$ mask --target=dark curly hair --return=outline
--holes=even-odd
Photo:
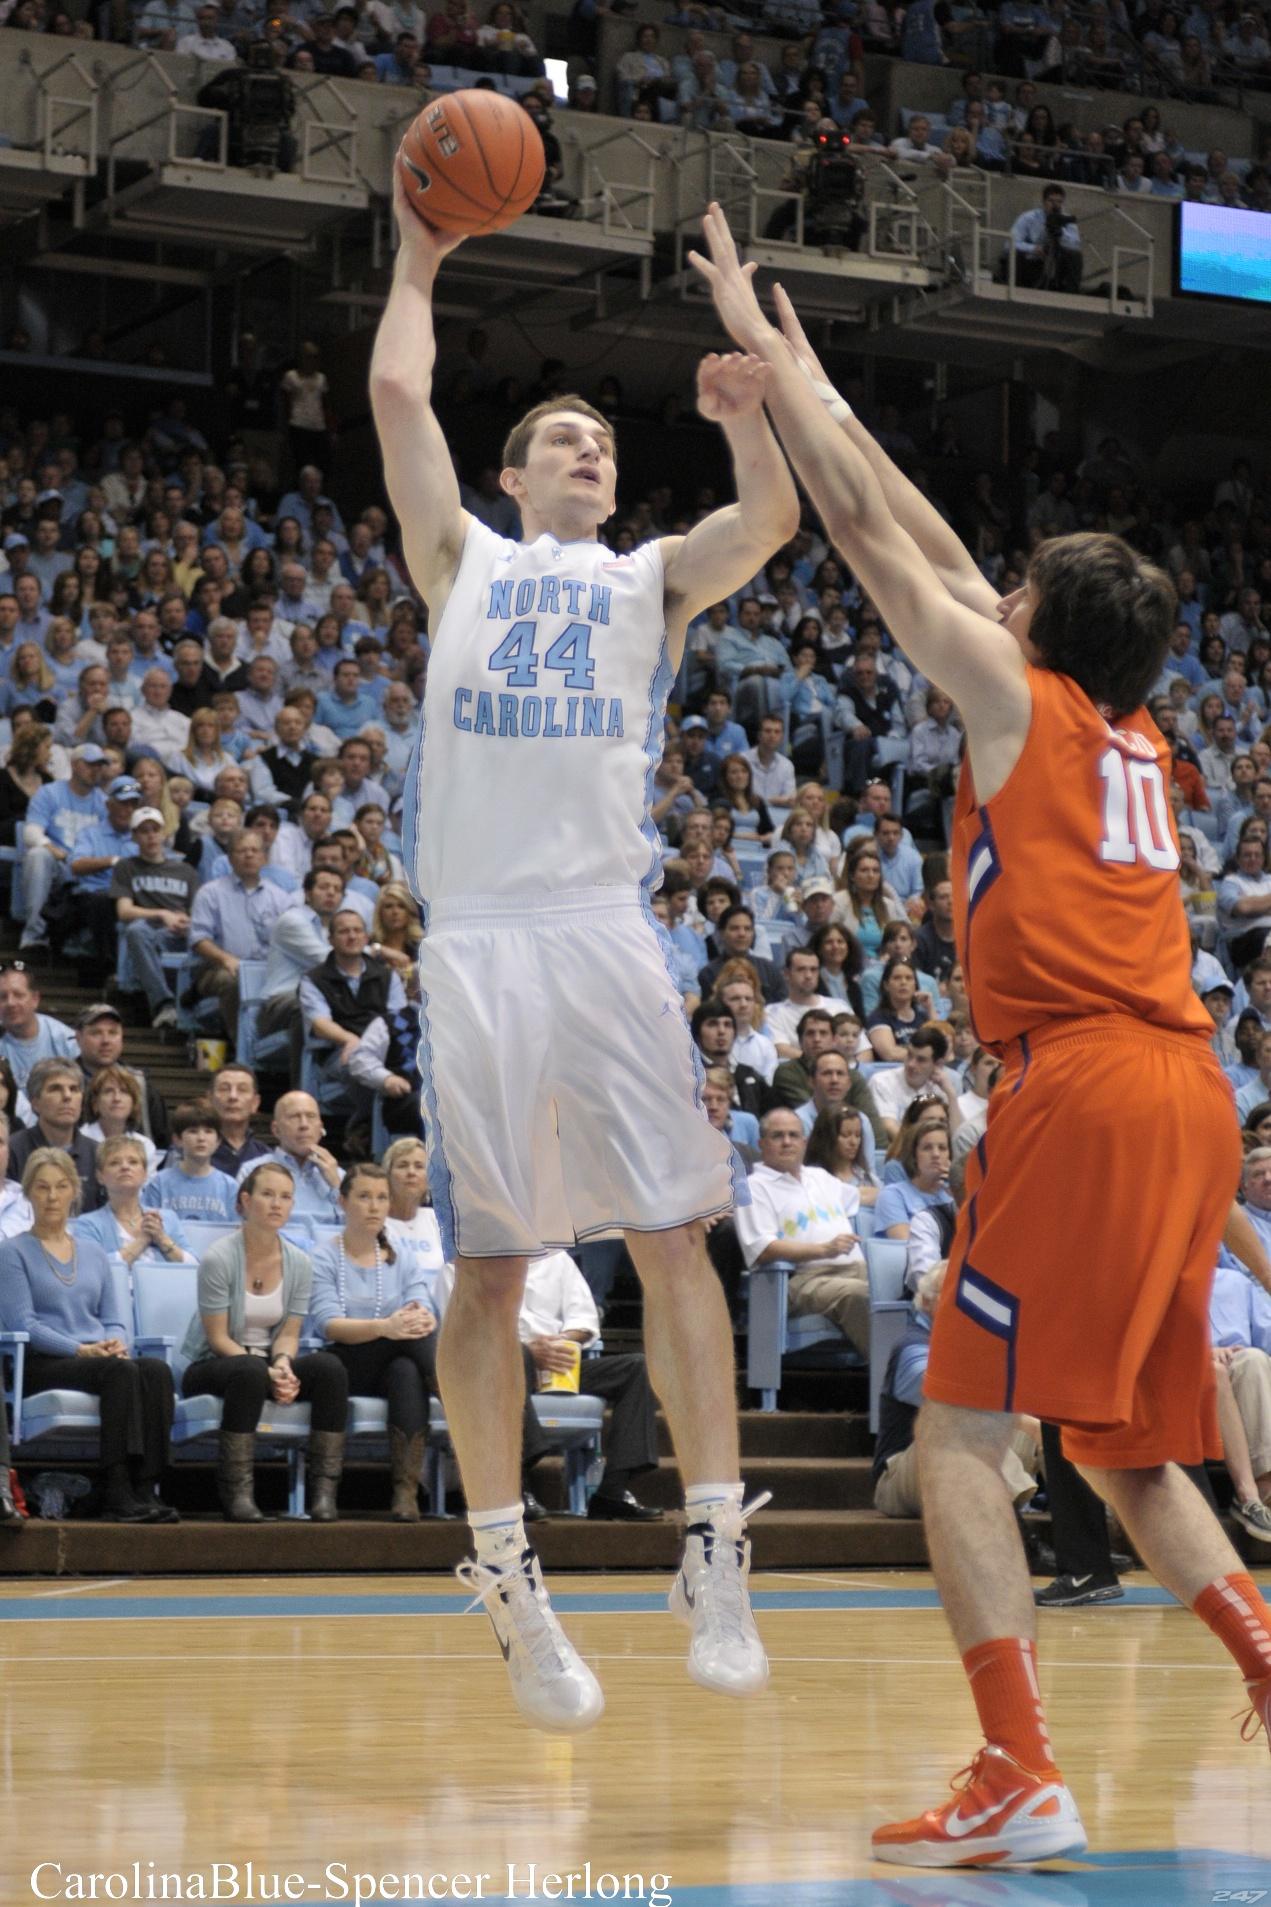
[[[1115,718],[1141,706],[1163,667],[1174,622],[1177,596],[1170,578],[1115,535],[1085,532],[1050,539],[1039,547],[1028,565],[1028,578],[1038,597],[1029,634],[1045,666],[1073,678],[1097,705],[1106,706]]]

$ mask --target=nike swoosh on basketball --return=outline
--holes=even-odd
[[[962,1838],[984,1825],[1027,1791],[1023,1787],[1000,1799],[986,1809],[973,1816],[965,1817],[956,1810],[948,1816],[944,1824],[946,1832],[955,1838]]]

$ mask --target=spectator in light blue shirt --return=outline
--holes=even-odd
[[[40,1000],[34,969],[22,963],[10,963],[0,975],[0,1055],[8,1064],[19,1088],[25,1088],[32,1069],[38,1062],[48,1059],[79,1061],[79,1047],[71,1028],[59,1021],[38,1011]]]
[[[417,71],[420,52],[419,41],[413,33],[405,32],[397,34],[393,51],[374,56],[373,63],[377,82],[391,86],[418,88],[419,82]]]
[[[738,605],[737,628],[722,633],[716,655],[717,679],[729,696],[742,727],[756,727],[764,712],[781,713],[783,702],[783,684],[793,673],[789,654],[778,637],[762,633],[762,607],[757,598],[747,597]]]
[[[875,1234],[902,1241],[908,1240],[910,1222],[917,1212],[940,1205],[953,1206],[947,1182],[950,1160],[949,1127],[934,1110],[920,1115],[911,1126],[902,1126],[897,1155],[906,1177],[884,1183],[875,1206]]]
[[[237,1225],[236,1181],[210,1163],[221,1140],[221,1115],[210,1104],[179,1105],[172,1116],[173,1162],[154,1175],[141,1191],[142,1207],[172,1211],[184,1219]]]
[[[891,812],[879,817],[875,830],[878,844],[884,881],[895,891],[898,899],[904,902],[923,893],[923,874],[922,859],[907,832],[900,817]]]
[[[97,1154],[97,1178],[107,1194],[107,1203],[96,1210],[76,1217],[71,1224],[72,1235],[94,1241],[111,1259],[113,1266],[127,1275],[137,1260],[174,1265],[195,1263],[182,1220],[175,1210],[143,1202],[141,1195],[145,1187],[148,1168],[145,1140],[138,1134],[125,1134],[101,1140]]]
[[[359,666],[355,658],[343,657],[336,664],[333,671],[333,690],[318,697],[315,721],[331,730],[341,741],[354,736],[365,726],[379,721],[378,701],[362,684]]]
[[[937,65],[947,64],[939,16],[942,12],[948,18],[948,8],[940,6],[940,0],[912,0],[905,12],[901,55],[904,62]]]
[[[342,533],[345,527],[338,509],[333,500],[322,492],[323,471],[311,463],[300,470],[296,489],[283,495],[277,508],[276,521],[288,516],[294,517],[301,525],[308,543],[314,531],[313,512],[318,505],[328,506],[332,513],[331,527]]]
[[[23,883],[28,911],[21,937],[21,949],[43,947],[48,943],[44,912],[53,890],[70,879],[70,859],[80,834],[107,819],[106,800],[98,785],[101,766],[106,758],[101,748],[88,742],[71,750],[71,772],[68,780],[46,783],[30,799],[23,827],[24,856]]]
[[[317,1101],[307,1092],[293,1091],[282,1096],[275,1105],[272,1130],[276,1142],[268,1161],[283,1166],[292,1177],[295,1190],[291,1219],[334,1225],[340,1223],[339,1188],[342,1172],[333,1154],[320,1144],[325,1131]],[[240,1185],[249,1172],[264,1162],[258,1159],[245,1165],[239,1175]]]
[[[713,690],[708,694],[703,717],[708,733],[706,752],[718,764],[731,754],[744,752],[750,743],[743,726],[733,718],[732,698],[729,691],[721,687]]]

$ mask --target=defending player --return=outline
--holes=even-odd
[[[1169,580],[1116,537],[1086,534],[1053,539],[1033,556],[1025,587],[999,600],[941,521],[848,415],[783,302],[788,342],[764,318],[718,207],[704,223],[711,260],[695,260],[735,341],[770,364],[768,403],[779,433],[826,526],[906,653],[957,701],[968,736],[953,842],[959,944],[978,1032],[1007,1062],[975,1155],[935,1330],[918,1432],[928,1546],[987,1741],[952,1800],[873,1835],[878,1859],[921,1866],[1033,1863],[1085,1847],[1079,1812],[1053,1761],[1036,1676],[1033,1597],[1000,1466],[1015,1411],[1062,1423],[1066,1451],[1116,1511],[1156,1576],[1215,1631],[1241,1667],[1259,1721],[1271,1706],[1271,1624],[1266,1606],[1195,1488],[1176,1467],[1220,1452],[1206,1317],[1209,1287],[1238,1172],[1239,1144],[1229,1089],[1208,1046],[1212,1028],[1190,988],[1190,944],[1178,893],[1178,851],[1166,797],[1167,750],[1141,704],[1164,659],[1175,601]]]
[[[797,527],[795,486],[763,413],[764,367],[740,357],[706,359],[699,372],[699,409],[726,433],[740,502],[619,559],[596,539],[616,500],[615,442],[607,420],[576,397],[535,407],[510,434],[501,482],[521,509],[524,542],[505,541],[463,511],[448,449],[431,406],[434,277],[452,242],[438,237],[410,209],[394,187],[401,247],[371,366],[371,400],[410,571],[429,607],[431,650],[419,743],[408,781],[404,860],[427,925],[421,952],[423,1050],[434,1206],[458,1276],[439,1345],[439,1378],[470,1511],[477,1561],[460,1569],[489,1611],[523,1714],[545,1728],[581,1729],[602,1713],[601,1690],[556,1623],[520,1519],[520,1424],[524,1379],[516,1328],[528,1255],[621,1229],[643,1282],[649,1374],[667,1412],[684,1481],[690,1528],[671,1607],[691,1628],[689,1671],[702,1685],[740,1696],[766,1682],[767,1662],[750,1612],[729,1319],[700,1222],[733,1206],[732,1151],[698,1107],[695,1053],[648,907],[661,862],[649,808],[666,702],[691,617],[742,586]]]

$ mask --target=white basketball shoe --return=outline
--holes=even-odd
[[[744,1507],[730,1506],[708,1523],[688,1527],[684,1559],[669,1596],[670,1612],[692,1630],[687,1666],[690,1676],[704,1688],[738,1697],[756,1693],[766,1685],[770,1670],[750,1605],[748,1585],[751,1546],[744,1529],[748,1518],[770,1501],[770,1493],[764,1493]]]
[[[458,1564],[456,1577],[475,1594],[471,1609],[484,1605],[511,1677],[514,1698],[524,1718],[537,1728],[555,1732],[577,1732],[592,1726],[604,1712],[604,1698],[600,1685],[569,1642],[551,1607],[536,1554],[528,1547],[512,1565],[498,1569],[470,1559]]]

